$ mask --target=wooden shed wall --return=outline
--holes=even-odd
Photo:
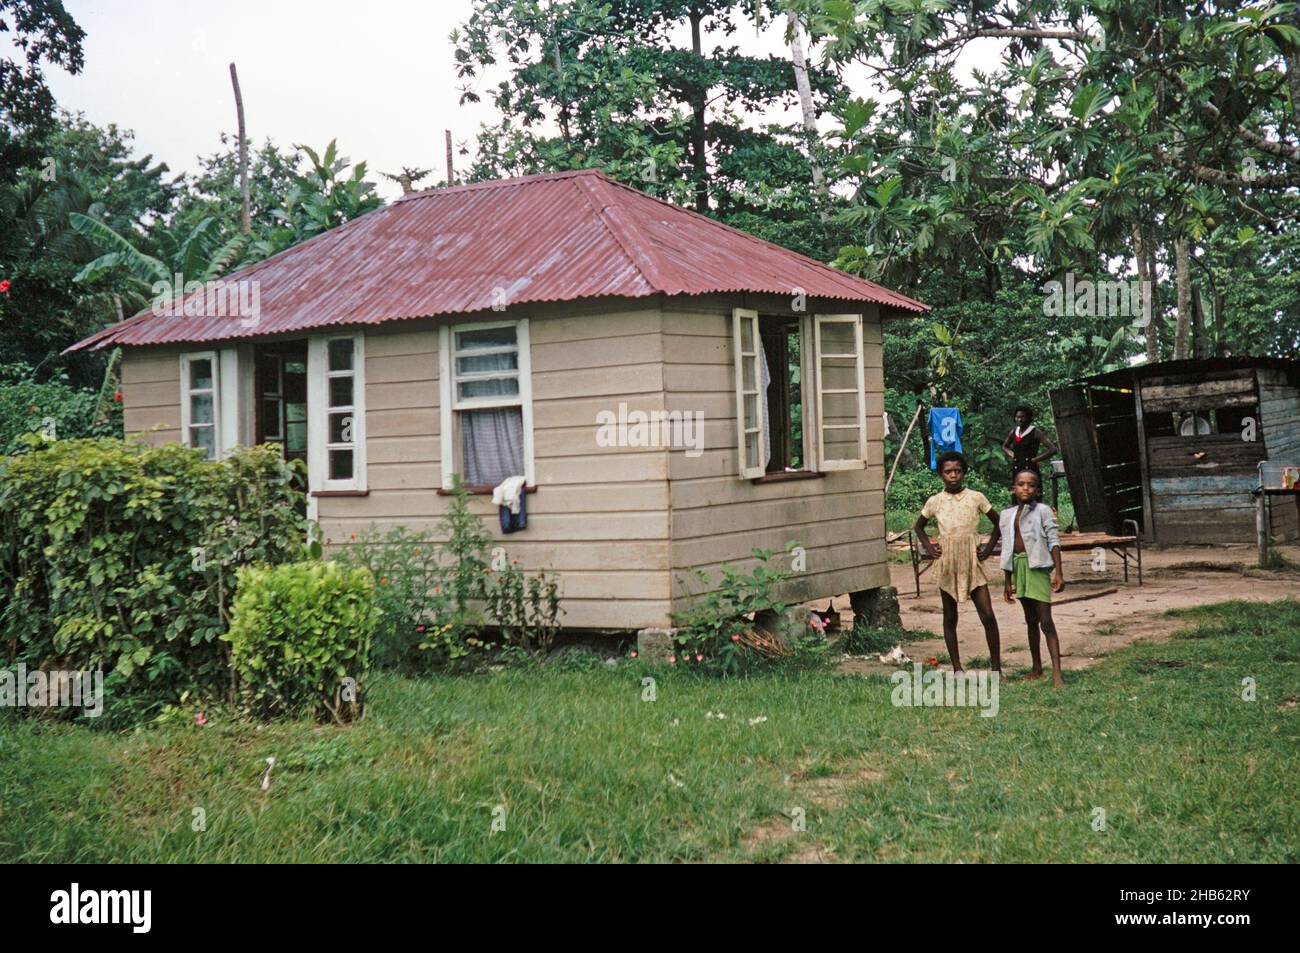
[[[675,450],[668,456],[674,609],[680,609],[703,589],[695,571],[702,570],[716,581],[722,562],[748,567],[755,564],[750,551],[756,547],[780,552],[793,540],[807,551],[807,571],[795,575],[782,594],[789,600],[813,599],[889,584],[884,538],[883,377],[880,319],[874,309],[864,316],[869,464],[865,469],[830,472],[821,478],[754,485],[739,478],[731,308],[748,306],[766,314],[790,313],[788,300],[755,296],[743,300],[716,298],[667,301],[664,313],[664,366],[668,410],[702,411],[705,415],[706,450],[696,458]]]
[[[1273,462],[1300,465],[1300,389],[1295,378],[1290,378],[1282,371],[1270,368],[1259,368],[1258,373],[1260,404],[1260,429],[1268,459]],[[1300,497],[1275,496],[1271,500],[1271,533],[1280,540],[1293,541],[1300,539]]]

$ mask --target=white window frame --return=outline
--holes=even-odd
[[[732,312],[733,324],[733,348],[735,383],[738,464],[740,479],[755,479],[765,475],[767,457],[764,436],[764,425],[767,411],[762,392],[762,370],[759,360],[761,352],[759,317],[758,312],[752,309],[736,308]],[[747,466],[746,447],[746,434],[756,433],[758,466]],[[752,362],[755,389],[750,391],[745,390],[743,369],[746,361]],[[745,396],[755,397],[756,419],[751,422],[745,420]],[[753,351],[744,351],[742,329],[747,321],[750,325]]]
[[[364,336],[362,332],[312,336],[308,342],[307,412],[308,416],[308,483],[310,492],[365,492],[367,488],[365,407],[365,359]],[[352,431],[353,440],[349,443],[329,443],[329,415],[337,410],[329,406],[329,379],[348,376],[353,378]],[[329,343],[335,340],[350,340],[353,348],[352,369],[343,371],[330,371],[328,360]],[[349,479],[329,479],[329,450],[350,448],[353,453],[353,476]]]
[[[523,451],[527,486],[536,486],[534,458],[533,419],[529,318],[447,325],[439,327],[439,384],[441,479],[442,489],[449,490],[454,486],[457,440],[456,411],[476,409],[491,409],[517,406],[521,408]],[[517,370],[513,372],[518,381],[518,394],[459,399],[456,383],[477,377],[496,378],[510,376],[511,372],[487,372],[457,376],[455,372],[454,333],[495,328],[512,327],[516,330]],[[484,354],[484,348],[465,353]]]
[[[865,377],[865,366],[863,346],[863,322],[861,314],[843,314],[825,315],[813,315],[814,347],[814,363],[816,370],[816,440],[818,469],[824,472],[859,469],[867,465],[867,443]],[[849,388],[826,389],[823,385],[822,363],[827,358],[856,358],[856,388],[858,404],[858,424],[824,424],[824,395],[831,393],[853,393]],[[859,432],[858,458],[828,460],[824,438],[826,429],[855,429]],[[822,345],[822,328],[831,324],[849,324],[853,326],[855,353],[824,353]]]
[[[211,427],[213,434],[213,456],[209,459],[220,459],[223,452],[222,430],[223,426],[221,399],[221,371],[218,351],[185,352],[180,355],[181,426],[183,446],[193,447],[191,440],[191,426]],[[209,360],[212,378],[212,389],[191,389],[190,384],[190,367],[192,362]],[[191,400],[194,395],[210,393],[212,400],[212,421],[208,423],[194,424],[192,420],[192,407]]]

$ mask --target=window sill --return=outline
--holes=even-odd
[[[483,495],[490,496],[496,487],[484,485],[465,485],[464,490],[471,495]],[[450,496],[454,495],[454,491],[446,489],[440,488],[435,492],[440,496]],[[538,489],[537,485],[527,485],[524,489],[527,494],[536,493]]]
[[[814,479],[820,479],[826,476],[825,472],[802,470],[796,471],[785,471],[769,473],[750,480],[751,484],[757,485],[761,484]]]
[[[319,490],[315,491],[311,491],[310,496],[317,498],[328,497],[365,497],[369,495],[369,490]]]

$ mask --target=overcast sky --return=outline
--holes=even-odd
[[[471,0],[105,0],[64,0],[66,7],[86,33],[84,70],[73,77],[54,67],[46,75],[59,104],[102,126],[112,122],[135,133],[138,152],[166,162],[174,172],[195,170],[197,157],[218,150],[220,131],[234,132],[235,116],[228,65],[237,62],[250,141],[258,145],[268,136],[283,148],[298,143],[320,148],[336,137],[343,156],[368,161],[372,180],[388,198],[401,192],[397,185],[376,175],[406,166],[444,169],[444,130],[450,128],[457,144],[472,147],[480,124],[496,118],[489,102],[461,106],[449,33],[467,19]],[[751,51],[786,55],[779,24],[759,34],[745,26],[723,42]]]

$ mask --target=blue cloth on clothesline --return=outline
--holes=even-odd
[[[951,451],[962,452],[961,435],[964,429],[960,411],[954,407],[934,407],[930,410],[929,419],[930,441],[931,448],[930,457],[930,469],[936,469],[936,458],[939,453]]]

